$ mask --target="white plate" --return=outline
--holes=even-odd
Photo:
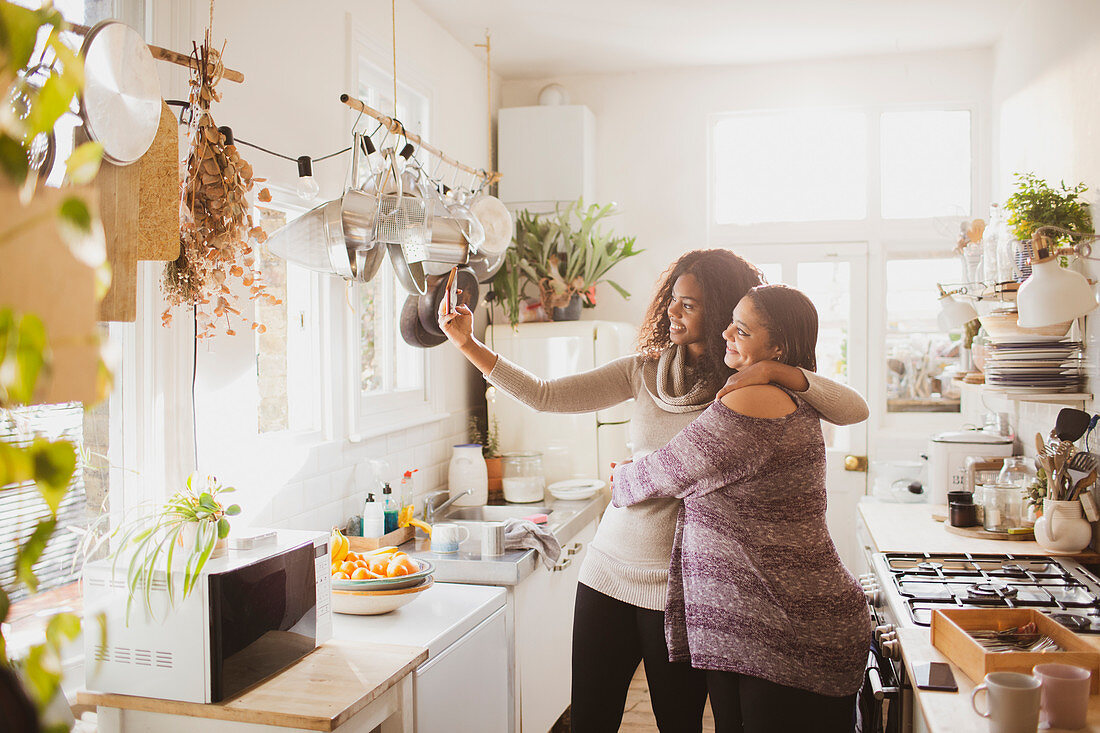
[[[597,479],[573,479],[553,483],[548,488],[551,495],[558,499],[570,501],[587,499],[594,495],[606,485],[604,481]]]

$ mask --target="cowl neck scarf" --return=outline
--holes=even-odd
[[[677,413],[697,411],[707,406],[715,397],[715,390],[708,385],[709,380],[698,377],[686,364],[686,350],[674,344],[663,351],[657,361],[648,360],[643,367],[643,381],[646,389],[658,407],[666,412]]]

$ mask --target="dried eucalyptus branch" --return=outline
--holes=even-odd
[[[263,324],[242,317],[238,293],[230,287],[231,279],[239,277],[251,300],[264,299],[275,305],[282,301],[267,292],[256,262],[252,242],[262,243],[267,235],[253,222],[245,196],[260,179],[254,178],[252,167],[218,129],[209,110],[211,103],[221,99],[216,87],[224,72],[221,52],[211,48],[208,34],[203,46],[196,45],[192,55],[196,60],[190,80],[190,107],[194,112],[188,133],[191,148],[182,174],[181,199],[181,252],[177,259],[166,266],[163,285],[169,304],[162,316],[164,326],[171,322],[173,307],[196,306],[197,338],[213,336],[216,327],[224,321],[226,335],[235,335],[231,317],[240,317],[261,333],[266,330]]]

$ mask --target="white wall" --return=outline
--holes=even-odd
[[[397,471],[419,467],[417,488],[422,492],[443,487],[452,443],[465,441],[465,419],[480,397],[479,382],[464,360],[446,345],[430,351],[431,394],[441,419],[420,426],[388,431],[354,444],[345,439],[348,411],[356,398],[344,383],[342,365],[349,351],[358,348],[338,337],[321,343],[330,366],[316,377],[327,382],[335,403],[330,405],[327,437],[256,436],[255,352],[247,326],[234,337],[220,336],[199,346],[197,385],[199,468],[237,487],[244,523],[324,530],[360,509],[371,473],[363,468],[368,458],[386,457]],[[350,145],[350,130],[356,115],[339,102],[341,92],[354,93],[355,48],[365,48],[375,64],[390,69],[392,55],[390,3],[382,0],[348,0],[308,3],[285,0],[237,0],[216,4],[213,31],[216,47],[226,38],[225,64],[245,74],[245,84],[220,83],[223,100],[211,109],[218,124],[232,126],[235,135],[285,154],[319,156]],[[411,2],[399,2],[397,9],[397,75],[430,97],[432,143],[471,166],[490,169],[483,51],[461,44]],[[210,6],[204,0],[158,3],[153,24],[155,42],[184,50],[204,35]],[[240,150],[259,176],[292,190],[298,173],[294,164],[245,147]],[[349,159],[346,155],[314,166],[323,201],[340,194]],[[342,334],[348,312],[342,280],[329,281],[327,311],[333,317],[332,332]],[[190,378],[190,318],[180,313],[172,327],[177,336],[177,357]],[[167,73],[166,97],[186,98],[185,73]],[[189,405],[182,405],[174,426],[189,434]],[[189,467],[189,450],[181,446],[182,464]]]
[[[572,103],[589,105],[596,117],[596,201],[618,201],[623,215],[613,222],[618,233],[638,236],[638,245],[647,251],[612,270],[613,277],[634,295],[627,303],[605,287],[598,309],[585,311],[583,316],[639,323],[658,275],[683,251],[709,246],[707,239],[707,116],[737,110],[824,106],[901,105],[931,103],[978,103],[979,113],[973,124],[987,130],[992,52],[976,50],[750,66],[713,67],[626,74],[579,75],[529,80],[505,80],[501,107],[535,105],[539,88],[556,81],[569,89]],[[988,178],[980,181],[976,211],[983,211],[988,202]],[[989,135],[980,135],[979,156],[989,160]]]
[[[1100,105],[1096,91],[1100,86],[1100,4],[1090,0],[1028,0],[1011,19],[995,51],[993,94],[996,117],[994,141],[996,151],[995,196],[1001,201],[1013,192],[1013,173],[1031,171],[1056,185],[1060,180],[1070,185],[1083,182],[1090,187],[1086,197],[1094,206],[1094,225],[1098,224],[1096,206],[1100,199]],[[1095,378],[1100,318],[1094,314],[1086,319],[1090,358]],[[1100,277],[1100,262],[1082,262],[1085,270],[1093,280]]]

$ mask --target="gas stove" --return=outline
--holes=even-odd
[[[874,588],[866,586],[872,606],[889,608],[890,622],[900,626],[930,626],[933,610],[947,608],[980,607],[1034,608],[1041,611],[1077,633],[1100,634],[1100,580],[1077,562],[1063,558],[955,553],[884,553],[873,556]]]

